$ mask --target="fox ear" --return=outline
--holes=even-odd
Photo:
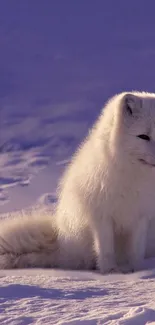
[[[142,102],[141,98],[133,94],[129,94],[131,93],[124,95],[123,100],[123,109],[126,115],[136,117],[139,115],[138,113],[140,109],[142,106]]]

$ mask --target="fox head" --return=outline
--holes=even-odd
[[[116,101],[116,106],[113,102],[112,105],[114,108],[113,126],[111,127],[115,129],[113,135],[116,139],[117,146],[116,150],[118,149],[120,154],[128,157],[133,163],[136,162],[147,167],[155,167],[155,94],[151,93],[144,93],[132,92],[130,93],[124,93],[119,95],[114,98],[114,101]]]

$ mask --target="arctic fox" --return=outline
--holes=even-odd
[[[123,270],[125,265],[130,272],[141,268],[143,260],[147,253],[147,239],[150,221],[155,219],[155,93],[131,92],[118,94],[110,100],[101,113],[99,118],[87,137],[73,157],[61,180],[58,191],[58,202],[54,216],[50,218],[18,220],[8,220],[1,223],[0,232],[0,268],[47,267],[57,267],[75,269],[99,269],[101,273]]]

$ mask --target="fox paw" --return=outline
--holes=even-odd
[[[112,263],[113,262],[109,263],[105,263],[105,262],[103,263],[99,263],[98,267],[101,273],[104,274],[113,273],[117,273],[119,272],[119,268],[117,266],[114,262]]]

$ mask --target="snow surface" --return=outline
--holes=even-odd
[[[86,324],[95,325],[93,324],[134,325],[155,324],[155,301],[154,297],[155,287],[155,269],[145,271],[129,275],[120,275],[122,274],[103,276],[96,273],[53,270],[45,270],[35,269],[37,270],[0,271],[0,323],[3,324],[67,324]],[[151,264],[155,264],[155,259]]]
[[[12,217],[19,214],[31,213],[31,206],[35,206],[41,214],[42,209],[51,212],[53,205],[56,201],[56,190],[57,182],[75,149],[85,135],[108,98],[118,92],[126,90],[136,90],[155,91],[154,83],[155,69],[155,21],[154,17],[155,7],[154,0],[107,1],[81,0],[76,1],[70,0],[45,1],[35,0],[0,0],[0,211],[1,217]],[[103,276],[94,272],[78,272],[58,270],[16,270],[0,271],[0,324],[24,325],[29,324],[117,324],[132,325],[155,324],[155,259],[146,260],[144,267],[146,270],[137,273],[125,275],[119,274]]]

